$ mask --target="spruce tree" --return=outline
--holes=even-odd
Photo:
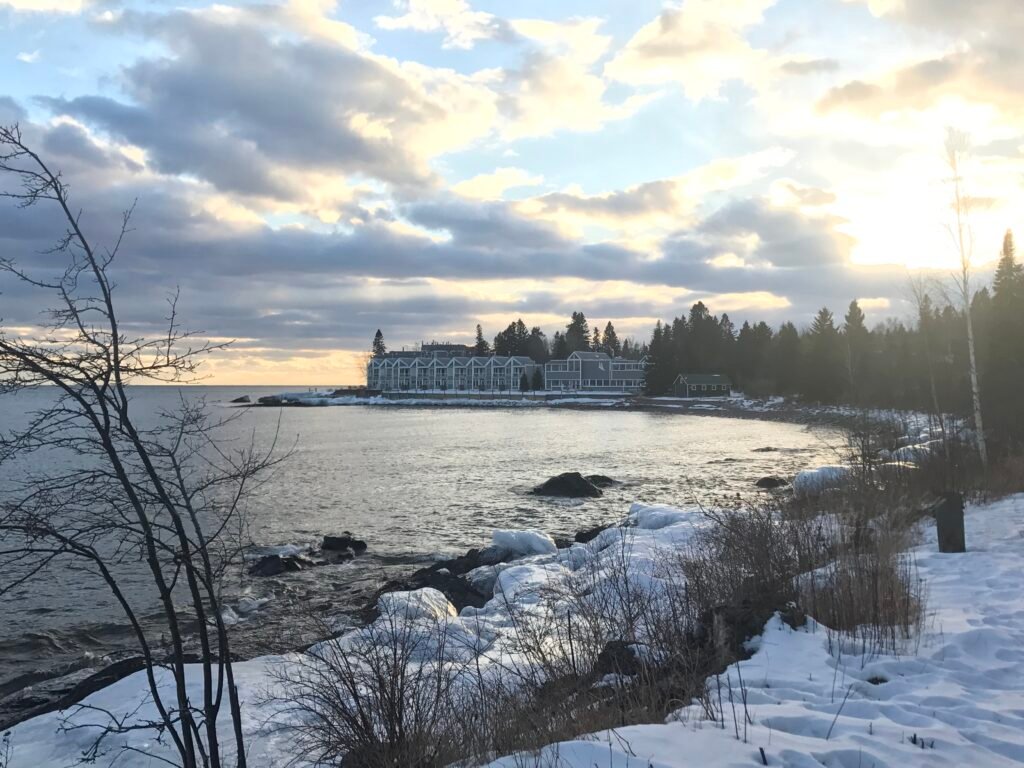
[[[585,351],[590,349],[591,339],[589,325],[583,312],[573,312],[571,318],[570,322],[566,327],[566,331],[564,336],[569,353],[577,351]]]
[[[488,356],[490,353],[490,347],[483,335],[481,324],[476,324],[476,338],[473,353],[474,356]]]
[[[522,394],[530,390],[530,382],[525,372],[523,372],[520,377],[519,384],[519,389]]]
[[[532,380],[532,389],[536,392],[544,389],[544,375],[542,369],[539,367],[534,369]]]
[[[602,346],[601,335],[599,330],[597,326],[594,326],[592,334],[591,346],[591,350],[596,352],[598,351],[602,351]]]
[[[381,330],[377,328],[372,344],[372,353],[374,357],[383,357],[387,351],[383,335]]]
[[[843,333],[846,345],[846,359],[847,379],[850,398],[853,402],[859,404],[861,400],[865,369],[868,359],[870,340],[870,335],[865,323],[865,316],[857,301],[853,300],[850,304],[844,320]]]
[[[619,357],[622,353],[622,349],[614,327],[611,321],[608,321],[605,327],[601,341],[602,345],[611,357]]]
[[[837,403],[842,395],[844,376],[843,351],[838,330],[835,326],[833,314],[824,306],[817,314],[813,322],[807,338],[808,345],[807,358],[804,374],[803,394],[810,400],[825,403]]]
[[[1016,260],[1012,233],[1007,230],[993,282],[993,292],[987,310],[989,318],[987,323],[984,318],[987,309],[979,291],[971,311],[975,313],[980,339],[983,324],[990,328],[981,361],[986,422],[992,430],[999,447],[1004,452],[1019,448],[1024,442],[1024,400],[1021,396],[1021,388],[1024,384],[1024,270]]]

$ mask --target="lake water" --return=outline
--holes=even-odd
[[[247,589],[276,598],[327,599],[321,607],[343,607],[364,592],[352,586],[378,582],[396,564],[418,562],[488,543],[493,528],[535,528],[563,535],[596,523],[622,518],[633,500],[685,506],[753,492],[753,481],[766,474],[791,474],[806,467],[835,462],[839,436],[828,430],[784,423],[732,418],[608,410],[445,408],[355,406],[318,408],[251,408],[228,428],[233,435],[245,440],[254,430],[258,441],[270,440],[280,419],[281,444],[295,443],[294,453],[252,500],[252,538],[260,545],[317,542],[324,535],[350,530],[369,543],[369,555],[358,561],[249,585]],[[88,654],[101,655],[128,644],[121,618],[102,586],[66,569],[55,568],[2,600],[0,617],[0,687],[30,670],[59,670]],[[537,498],[526,491],[550,476],[565,471],[605,474],[623,482],[595,500],[572,501]],[[41,391],[0,397],[0,427],[17,426],[52,394]],[[179,393],[172,388],[136,388],[133,403],[142,420],[173,404]],[[281,388],[193,387],[186,390],[187,397],[203,396],[217,409],[243,393],[255,397]],[[25,466],[0,466],[0,492]],[[288,619],[281,613],[267,612],[280,627]],[[768,445],[779,451],[757,452]]]

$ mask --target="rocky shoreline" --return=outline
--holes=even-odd
[[[480,607],[489,599],[483,584],[465,578],[470,571],[514,562],[528,556],[493,544],[482,548],[472,548],[462,555],[423,566],[408,560],[390,562],[377,556],[366,557],[362,578],[346,581],[345,606],[318,599],[319,591],[270,603],[266,612],[261,609],[256,623],[245,628],[252,636],[239,637],[239,628],[232,628],[235,661],[242,661],[264,655],[300,651],[317,642],[368,624],[376,618],[378,598],[389,593],[431,587],[443,593],[458,610],[470,605]],[[138,671],[143,668],[142,657],[129,653],[115,653],[103,665],[85,666],[61,674],[29,673],[9,683],[0,697],[0,732],[41,714],[67,709],[93,693]],[[289,578],[306,576],[314,567],[320,574],[334,566],[360,568],[356,560],[368,550],[368,545],[347,532],[339,537],[325,536],[321,550],[308,554],[271,554],[260,557],[248,568],[251,578],[272,580],[281,577],[285,590],[296,587]],[[590,540],[612,523],[582,528],[570,538],[558,537],[551,539],[559,549]],[[322,621],[312,621],[306,627],[301,619],[330,612],[343,623],[336,631],[324,634]]]

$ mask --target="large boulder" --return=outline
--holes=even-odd
[[[577,543],[588,543],[598,537],[598,535],[612,526],[612,524],[602,524],[577,531],[574,537],[574,541]]]
[[[247,394],[242,396],[238,397],[231,400],[230,403],[235,404],[247,404],[251,403],[251,399]]]
[[[573,498],[592,497],[599,497],[603,495],[602,490],[578,472],[566,472],[551,478],[533,489],[532,493],[536,495]]]
[[[787,486],[790,484],[786,479],[779,476],[770,475],[761,478],[755,482],[756,487],[762,489],[771,490]]]
[[[325,551],[341,551],[350,550],[356,554],[360,554],[366,551],[367,545],[365,541],[357,539],[349,531],[344,531],[341,536],[324,536],[321,546],[321,549]]]
[[[619,484],[619,482],[608,476],[600,474],[592,474],[585,476],[585,479],[595,486],[602,489],[614,486]]]
[[[300,556],[271,554],[263,557],[256,561],[249,569],[249,575],[257,577],[271,577],[290,572],[297,572],[315,566],[315,562]]]

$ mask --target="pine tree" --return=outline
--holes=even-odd
[[[608,321],[604,330],[601,342],[605,350],[613,357],[619,357],[622,353],[622,349],[614,327],[611,321]]]
[[[565,335],[557,330],[553,337],[551,355],[553,359],[562,360],[566,359],[571,352]]]
[[[483,335],[481,324],[476,324],[476,338],[473,350],[474,356],[488,356],[490,353],[490,347]]]
[[[777,394],[788,395],[796,394],[800,389],[802,378],[802,341],[794,324],[786,321],[780,328],[775,338],[773,356],[773,368],[774,390]]]
[[[1024,442],[1024,400],[1019,393],[1024,379],[1024,270],[1016,260],[1012,233],[1007,230],[994,279],[990,305],[987,309],[991,331],[983,336],[979,326],[979,338],[988,338],[981,357],[982,383],[985,394],[985,418],[1001,448],[1005,451],[1017,448]],[[980,326],[986,323],[984,317],[986,310],[979,293],[972,311],[976,316],[976,324]]]
[[[816,402],[837,403],[842,393],[844,377],[843,353],[839,333],[835,326],[833,314],[826,308],[821,308],[815,318],[807,337],[808,347],[804,378],[803,393],[809,399]]]
[[[533,327],[530,331],[527,341],[525,354],[538,363],[545,363],[550,357],[550,353],[547,339],[543,331],[538,327]]]
[[[544,375],[542,369],[539,367],[534,370],[532,378],[532,389],[536,392],[544,389]]]
[[[522,394],[530,390],[530,382],[525,372],[523,372],[520,377],[519,384],[519,390]]]
[[[383,335],[381,330],[377,328],[372,344],[372,353],[374,357],[383,357],[387,351]]]
[[[846,345],[846,363],[848,387],[852,401],[859,404],[861,400],[865,369],[868,359],[870,340],[870,335],[865,323],[865,316],[857,301],[853,300],[850,304],[844,320],[843,332]]]
[[[601,335],[599,330],[597,326],[595,326],[592,333],[591,350],[596,352],[598,351],[602,351],[602,346]]]
[[[577,351],[585,351],[590,349],[591,339],[589,326],[584,314],[581,312],[573,312],[570,323],[566,326],[565,339],[569,353]]]

